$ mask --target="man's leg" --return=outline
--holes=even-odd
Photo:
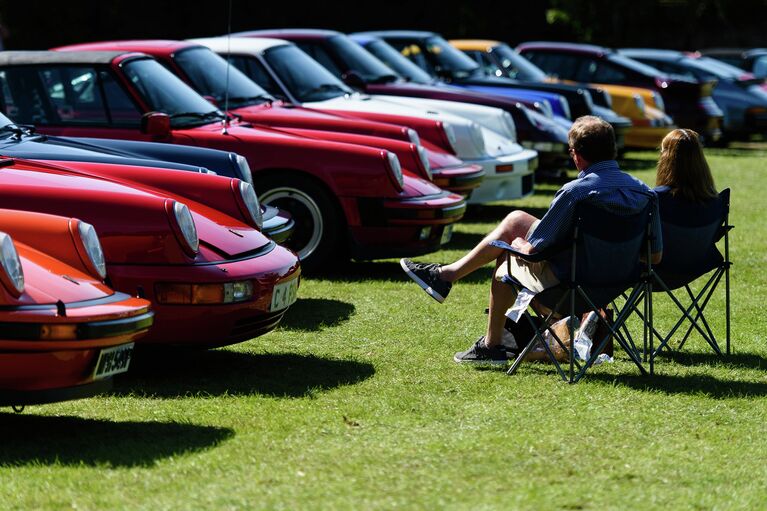
[[[526,238],[530,228],[537,218],[523,211],[515,210],[504,218],[493,231],[489,233],[486,237],[461,259],[450,264],[440,267],[440,278],[451,283],[456,281],[475,271],[479,268],[491,262],[499,259],[503,254],[503,250],[489,245],[490,241],[499,240],[504,241],[510,244],[516,238]]]

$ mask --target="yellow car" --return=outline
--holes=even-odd
[[[636,87],[600,84],[588,84],[589,87],[603,90],[609,95],[611,108],[619,115],[629,118],[633,125],[625,133],[625,146],[633,148],[657,148],[665,135],[676,127],[670,117],[665,114],[661,96],[652,90]],[[571,84],[576,82],[551,79],[539,68],[504,43],[492,40],[450,40],[452,45],[466,54],[479,64],[487,75],[510,78],[525,82],[540,82],[544,81]]]

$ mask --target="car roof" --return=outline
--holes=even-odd
[[[72,51],[101,51],[105,50],[132,51],[152,53],[157,53],[158,51],[170,53],[193,46],[193,44],[185,41],[167,40],[156,39],[154,40],[121,40],[94,42],[70,45],[54,48],[55,50]]]
[[[543,41],[532,41],[519,44],[516,50],[521,51],[529,49],[549,49],[595,55],[603,55],[613,53],[613,50],[609,48],[595,45],[574,43],[570,43]]]
[[[397,38],[420,39],[436,36],[440,34],[429,31],[403,30],[384,30],[380,31],[364,31],[355,33],[355,35],[366,35],[384,38]]]
[[[280,39],[255,37],[231,37],[221,36],[215,37],[190,39],[189,42],[196,43],[210,48],[214,51],[220,53],[224,53],[228,50],[234,53],[247,54],[257,54],[274,47],[294,44],[292,42]]]
[[[690,56],[684,52],[673,50],[656,49],[648,48],[620,48],[618,52],[628,57],[651,58],[665,60],[678,60]]]
[[[261,37],[261,36],[277,38],[283,37],[301,39],[323,39],[342,34],[341,32],[323,29],[303,29],[295,28],[293,29],[266,29],[238,32],[231,35],[241,37]]]
[[[500,41],[483,39],[452,39],[448,42],[455,47],[462,50],[488,51],[494,47],[502,44]]]
[[[116,57],[133,52],[119,51],[74,51],[70,52],[46,51],[2,51],[0,54],[0,65],[47,64],[110,64]]]

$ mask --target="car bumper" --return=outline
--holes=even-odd
[[[268,252],[253,257],[211,264],[168,266],[108,265],[108,273],[115,288],[125,291],[142,292],[152,302],[155,313],[155,324],[149,334],[138,342],[140,346],[157,345],[211,347],[226,345],[244,341],[271,331],[278,325],[287,308],[272,310],[272,300],[275,286],[300,277],[300,269],[297,257],[287,249],[271,244]],[[160,283],[222,283],[239,281],[252,281],[254,289],[254,297],[246,301],[221,304],[160,304],[156,295],[156,285]]]
[[[466,210],[466,202],[459,195],[443,192],[438,194],[401,199],[358,199],[359,224],[349,226],[351,255],[355,259],[377,259],[393,257],[415,256],[436,251],[450,239],[453,224],[462,218]]]
[[[567,144],[559,142],[541,141],[530,141],[526,140],[520,143],[525,148],[534,150],[538,152],[538,169],[543,170],[554,170],[568,168],[570,165],[570,159]]]
[[[514,154],[505,156],[482,162],[486,174],[483,182],[472,194],[469,199],[469,204],[481,204],[495,201],[519,199],[534,193],[534,174],[538,164],[538,154],[535,150],[525,149]]]
[[[465,196],[469,196],[473,191],[481,185],[486,174],[482,167],[478,165],[462,165],[457,167],[432,169],[433,183],[437,186],[445,190]]]
[[[3,338],[0,342],[0,405],[41,403],[86,397],[109,388],[111,377],[93,379],[100,350],[128,345],[149,329],[153,321],[153,312],[149,311],[146,301],[118,293],[102,299],[66,304],[66,316],[59,314],[55,305],[19,307],[11,311],[1,313]],[[73,327],[76,334],[69,338],[49,339],[40,334],[53,326],[66,328]]]
[[[659,148],[662,140],[669,132],[677,127],[673,125],[669,126],[659,126],[637,125],[629,129],[625,138],[627,148],[655,149]]]

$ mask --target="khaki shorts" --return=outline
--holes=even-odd
[[[510,259],[511,275],[526,288],[533,292],[538,293],[548,288],[553,287],[560,283],[559,279],[555,276],[548,262],[546,261],[532,263],[513,257]],[[504,263],[497,269],[495,277],[499,280],[508,273],[508,266]],[[536,220],[527,232],[526,240],[537,226],[540,220]]]

